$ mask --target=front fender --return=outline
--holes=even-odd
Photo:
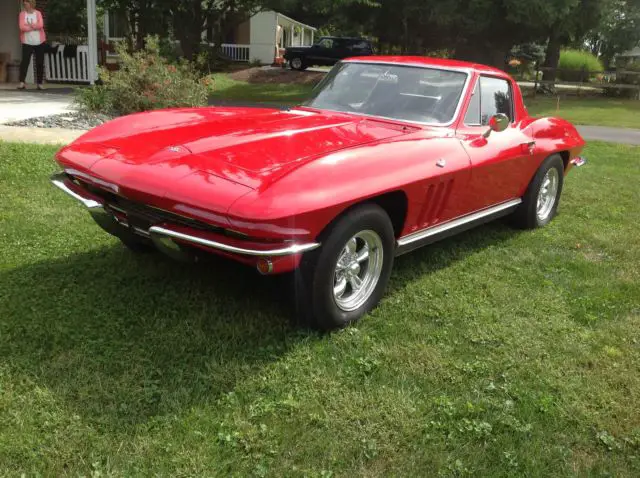
[[[470,167],[468,158],[458,140],[452,137],[425,137],[419,133],[405,136],[389,142],[366,145],[333,153],[309,162],[280,178],[263,190],[255,190],[237,200],[228,211],[229,220],[237,228],[279,229],[295,236],[306,235],[308,239],[315,239],[332,220],[353,205],[379,195],[394,191],[402,191],[408,199],[408,219],[424,204],[424,184],[436,176],[453,175]],[[438,158],[449,157],[446,172],[437,165]]]

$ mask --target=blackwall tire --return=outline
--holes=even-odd
[[[533,229],[545,226],[556,216],[563,187],[564,171],[564,164],[561,155],[554,154],[544,160],[531,181],[523,197],[523,201],[513,215],[513,223],[518,227],[525,229]]]
[[[395,247],[395,237],[391,222],[386,212],[376,204],[363,204],[348,211],[329,226],[320,238],[321,244],[320,248],[305,255],[299,268],[295,274],[295,290],[296,310],[298,318],[304,325],[324,331],[342,328],[358,320],[378,304],[385,292],[393,266]]]

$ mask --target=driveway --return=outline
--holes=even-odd
[[[605,141],[623,144],[640,145],[640,130],[634,129],[620,128],[597,126],[578,125],[577,128],[585,140],[594,140]]]
[[[73,110],[72,102],[74,98],[68,94],[55,93],[55,90],[35,91],[0,90],[0,124],[23,120],[36,117],[47,116],[66,113]]]

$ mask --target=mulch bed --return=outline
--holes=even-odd
[[[244,81],[249,83],[262,84],[268,83],[281,84],[315,84],[325,76],[326,72],[296,71],[284,68],[267,68],[257,67],[239,71],[229,74],[230,78],[237,81]]]

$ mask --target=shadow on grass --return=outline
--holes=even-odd
[[[300,344],[320,340],[319,336],[292,325],[290,299],[294,293],[290,276],[264,278],[252,270],[218,258],[196,265],[182,265],[155,254],[135,256],[118,244],[0,273],[0,281],[13,292],[0,296],[0,308],[7,314],[0,324],[0,356],[13,369],[38,385],[52,391],[56,398],[84,417],[105,428],[117,427],[125,430],[154,416],[181,413],[193,406],[213,402],[231,391]],[[435,272],[488,246],[513,237],[515,231],[499,223],[493,223],[397,259],[390,294],[422,274]]]
[[[282,280],[264,278],[251,269],[216,259],[197,265],[183,265],[154,254],[135,256],[118,245],[73,255],[67,258],[0,272],[0,283],[13,292],[0,295],[0,308],[6,315],[0,323],[0,355],[5,363],[23,373],[37,384],[48,389],[83,416],[107,426],[133,424],[159,414],[176,413],[196,404],[213,401],[284,354],[302,340],[313,340],[315,336],[293,326],[287,319],[287,305],[280,291]]]

